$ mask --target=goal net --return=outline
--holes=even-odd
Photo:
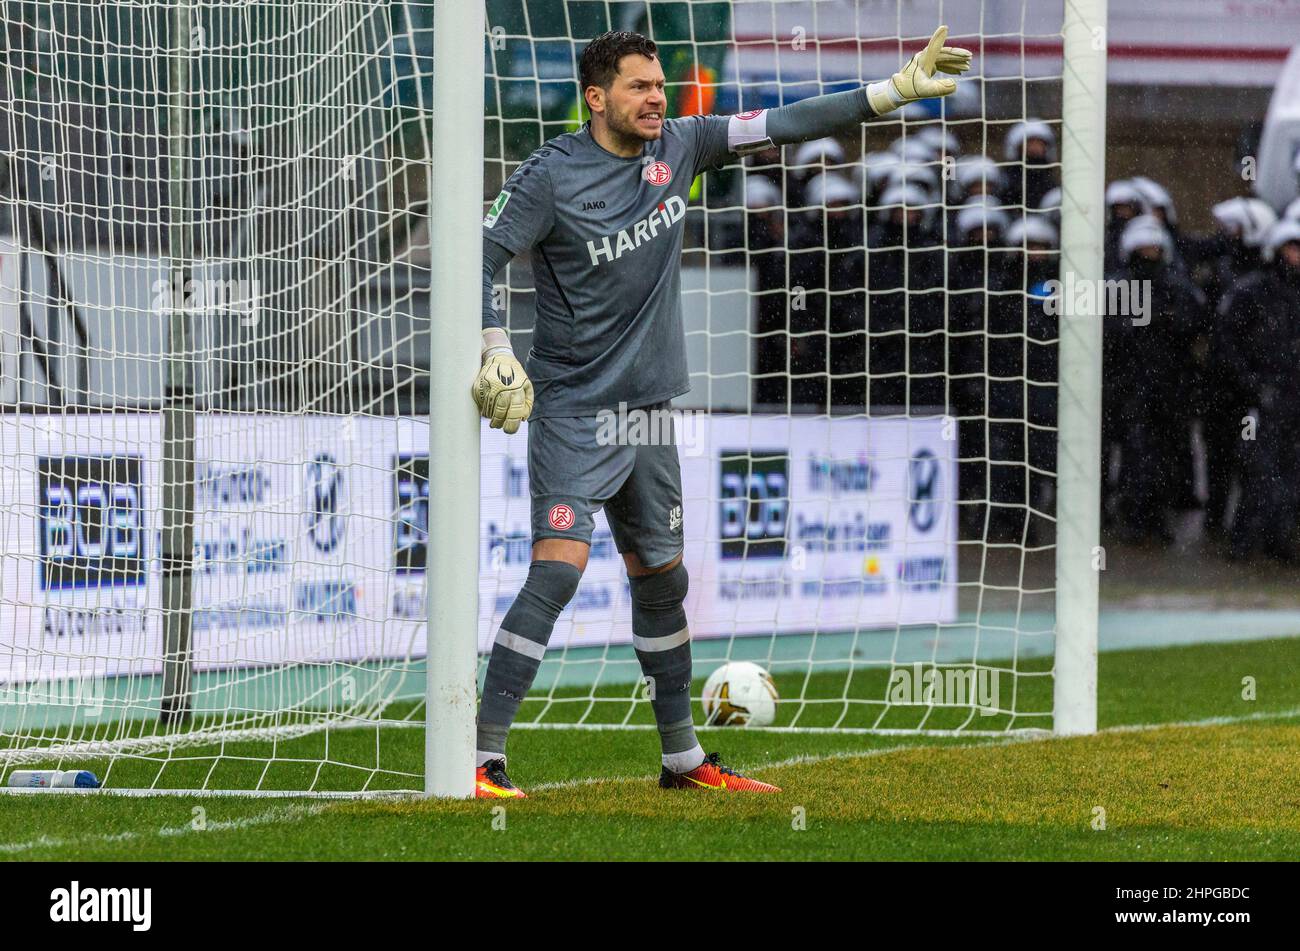
[[[421,580],[424,498],[407,494],[428,458],[428,103],[429,3],[312,2],[158,3],[39,2],[7,4],[0,122],[0,664],[0,766],[85,764],[113,787],[350,790],[421,787],[421,742],[392,725],[423,720],[424,611]]]
[[[526,437],[482,428],[479,536],[446,539],[429,475],[456,455],[430,445],[430,361],[448,319],[429,288],[440,193],[431,184],[434,6],[431,2],[32,2],[7,4],[0,89],[0,787],[17,768],[91,769],[112,789],[364,794],[425,788],[426,684],[426,593],[432,544],[478,558],[480,680],[496,628],[525,579],[530,552]],[[1087,633],[1088,564],[1059,573],[1067,465],[1085,492],[1099,465],[1087,449],[1057,453],[1063,328],[1052,315],[1062,222],[1092,198],[1088,173],[1071,208],[1069,162],[1100,163],[1100,154],[1059,149],[1070,121],[1063,4],[1005,0],[743,0],[697,3],[674,0],[487,0],[484,207],[530,151],[583,121],[575,62],[586,40],[609,28],[641,30],[659,44],[672,115],[764,109],[889,76],[944,22],[975,64],[949,101],[921,103],[841,136],[739,159],[695,182],[685,217],[682,293],[693,391],[676,402],[672,422],[681,460],[696,712],[703,679],[726,660],[752,660],[771,672],[781,696],[772,728],[960,733],[1060,728],[1060,590],[1076,587],[1075,622]],[[621,560],[602,514],[578,596],[561,617],[519,727],[651,728],[653,719],[631,643],[630,600]],[[530,345],[534,292],[526,258],[498,277],[497,300],[521,357]],[[1090,542],[1086,503],[1076,538]]]
[[[673,403],[684,490],[685,560],[697,690],[709,672],[731,660],[753,661],[772,673],[780,693],[777,729],[997,732],[1054,728],[1058,578],[1058,328],[1054,314],[1061,263],[1064,4],[990,0],[922,3],[738,1],[725,4],[593,4],[511,11],[494,23],[487,195],[547,138],[576,128],[582,117],[571,73],[582,38],[609,28],[644,31],[658,42],[668,84],[668,115],[749,112],[858,86],[896,71],[945,22],[951,44],[971,48],[975,66],[948,100],[920,103],[832,138],[766,151],[699,178],[686,214],[682,286],[692,391]],[[601,517],[576,601],[561,617],[524,717],[535,724],[647,725],[652,722],[631,645],[630,593],[608,523]],[[484,650],[525,577],[530,553],[525,441],[492,433],[484,437],[484,556],[479,631]],[[516,349],[526,348],[533,315],[529,263],[517,258],[501,288]],[[1090,110],[1101,115],[1105,88],[1092,88]],[[1075,214],[1091,185],[1076,178]],[[1078,470],[1093,464],[1073,451],[1063,459]],[[1098,164],[1101,156],[1075,151],[1074,162]]]

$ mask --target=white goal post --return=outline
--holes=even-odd
[[[477,418],[467,390],[478,363],[482,216],[503,182],[536,146],[582,122],[575,62],[585,43],[604,29],[640,29],[660,44],[672,115],[764,109],[883,78],[944,22],[976,62],[950,103],[927,102],[822,142],[733,161],[697,180],[684,214],[683,307],[693,391],[676,401],[698,722],[700,685],[722,662],[753,660],[770,671],[781,694],[773,730],[920,735],[1086,734],[1097,730],[1101,317],[1078,308],[1045,325],[1033,266],[1059,251],[1059,273],[1081,283],[1102,278],[1107,0],[745,0],[705,4],[673,0],[262,0],[225,4],[38,0],[12,6],[0,69],[0,791],[17,771],[89,769],[113,792],[472,796],[476,691],[497,626],[525,577],[530,553],[526,430],[509,438]],[[631,642],[627,581],[602,515],[576,601],[562,614],[519,729],[654,729]],[[531,265],[521,256],[498,278],[497,299],[521,359],[530,344],[534,316]],[[1029,119],[1058,147],[1034,170],[1014,144]],[[1033,175],[1059,178],[1057,202],[1028,196]],[[1057,248],[1039,248],[1025,222],[1049,223]]]
[[[1102,360],[1102,316],[1099,303],[1092,313],[1078,314],[1062,323],[1060,335],[1060,377],[1058,457],[1067,461],[1058,465],[1058,505],[1056,639],[1056,666],[1054,682],[1054,730],[1063,735],[1093,733],[1097,727],[1097,657],[1100,515],[1100,435]],[[1074,272],[1081,281],[1103,280],[1105,157],[1107,0],[1066,1],[1063,31],[1063,109],[1061,247],[1063,273]]]
[[[483,103],[485,8],[480,1],[439,0],[435,8],[432,139],[431,240],[431,295],[444,317],[431,337],[430,447],[440,447],[439,464],[429,467],[429,497],[438,500],[440,537],[451,539],[479,538],[479,418],[465,397],[465,369],[478,363],[481,348],[480,323],[482,302],[479,282],[471,279],[482,271]],[[425,791],[431,795],[472,796],[474,787],[479,560],[469,557],[468,546],[430,544],[428,578],[428,666]]]

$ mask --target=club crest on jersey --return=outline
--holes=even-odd
[[[568,505],[561,503],[551,507],[548,514],[548,520],[551,527],[557,530],[564,531],[573,527],[575,520],[574,510]]]
[[[603,237],[598,241],[587,241],[592,267],[620,258],[624,252],[634,250],[646,242],[660,236],[661,232],[666,233],[670,226],[681,220],[686,212],[685,201],[679,196],[670,196],[660,203],[645,217],[629,228],[624,229],[613,235]]]
[[[644,180],[652,185],[659,186],[667,185],[672,180],[672,171],[669,165],[662,161],[657,161],[646,166],[642,173]]]

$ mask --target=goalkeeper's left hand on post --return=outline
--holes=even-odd
[[[877,115],[883,115],[903,105],[924,99],[949,95],[956,90],[956,81],[948,78],[934,78],[936,72],[957,75],[970,68],[972,56],[971,51],[961,48],[944,46],[948,31],[946,26],[940,26],[932,36],[926,49],[914,55],[908,63],[888,80],[869,84],[866,90],[870,104]]]
[[[491,428],[503,428],[508,435],[518,432],[521,422],[528,418],[533,408],[533,386],[520,362],[515,356],[505,331],[499,328],[489,328],[483,331],[482,365],[472,387],[471,394],[482,416],[489,419]]]

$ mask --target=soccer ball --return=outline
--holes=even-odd
[[[715,726],[766,726],[773,723],[779,696],[771,675],[755,663],[744,661],[733,661],[720,666],[707,679],[701,696],[707,725]]]

